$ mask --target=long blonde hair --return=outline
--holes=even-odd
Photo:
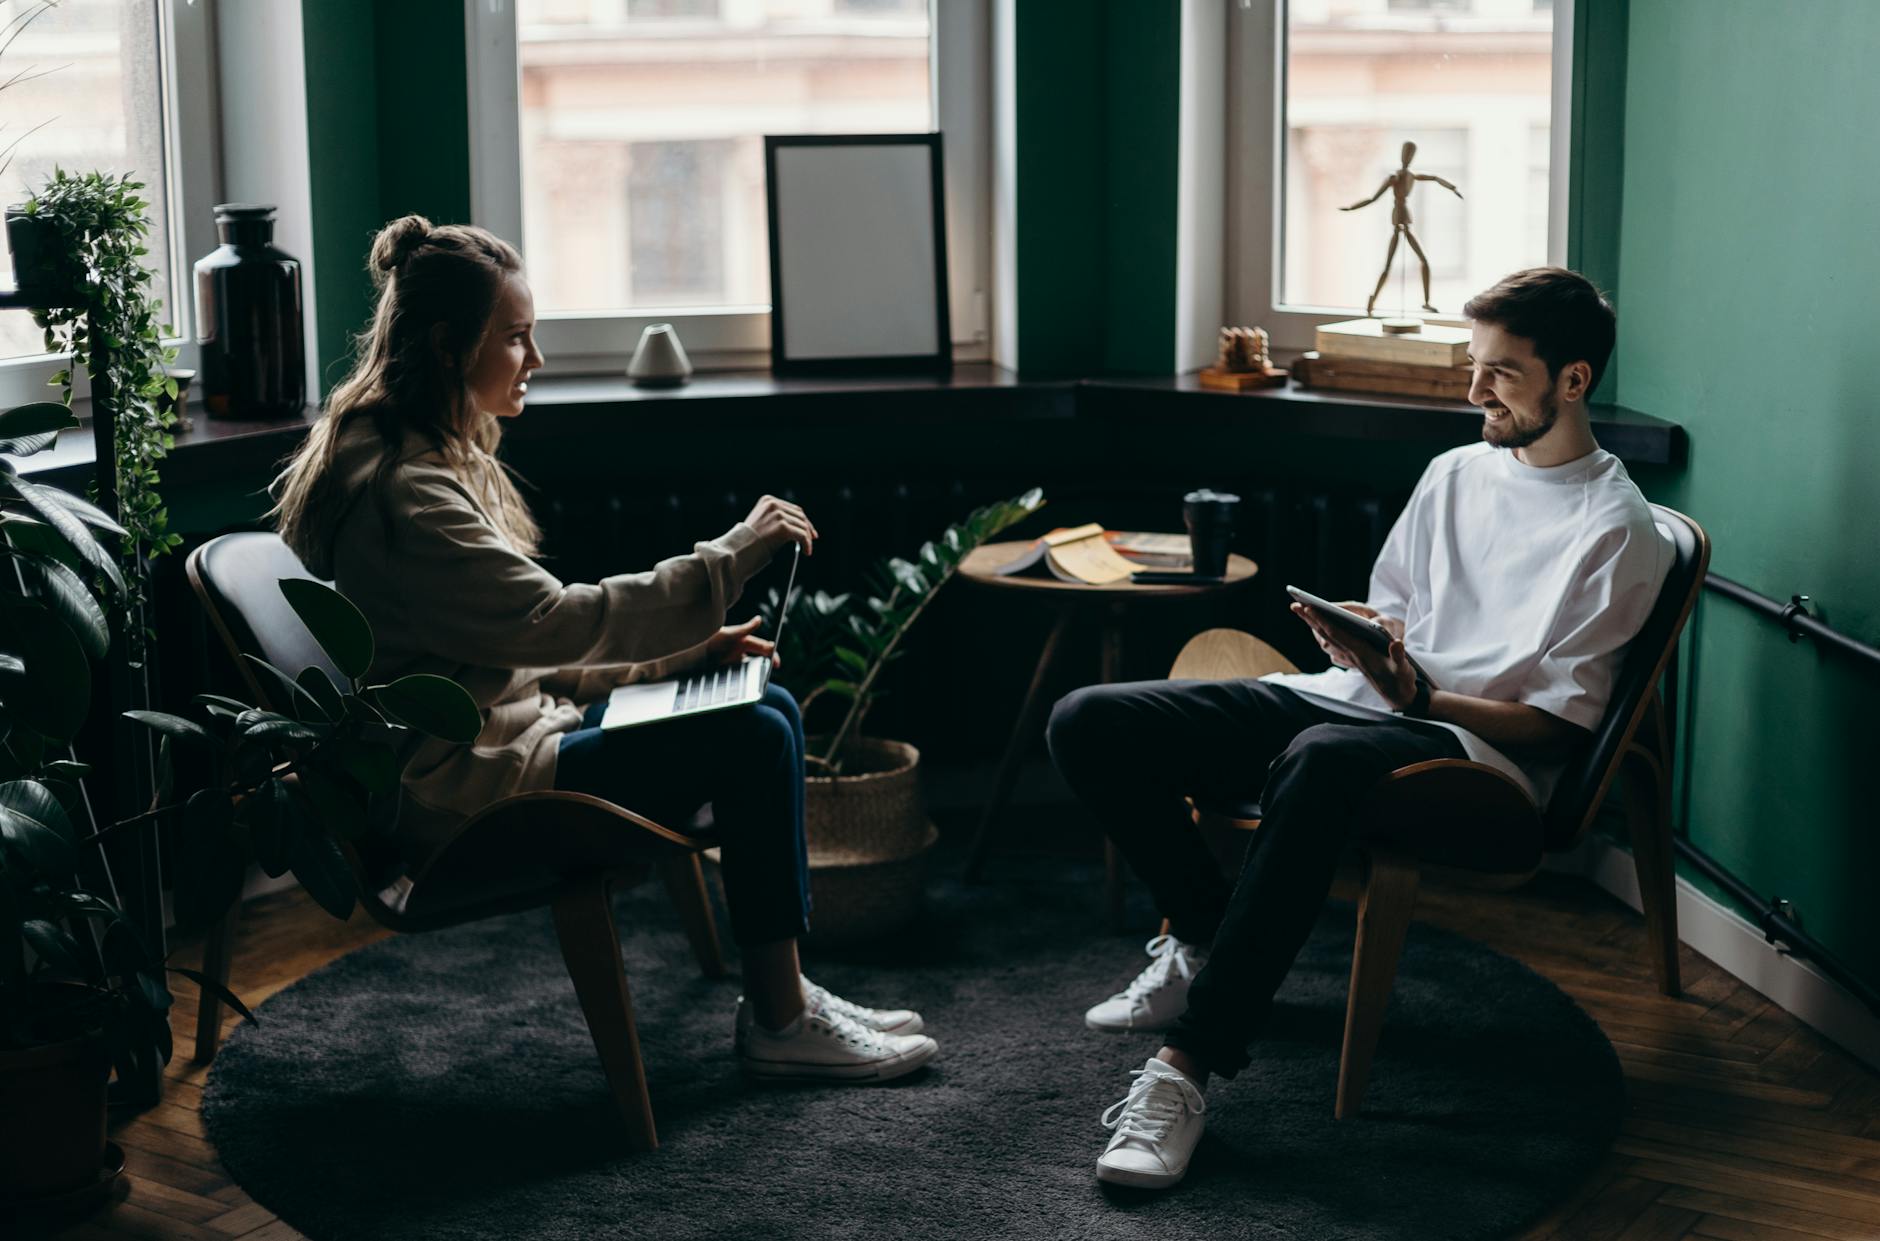
[[[494,456],[501,434],[497,417],[475,406],[466,381],[485,342],[502,282],[523,269],[517,249],[481,227],[457,225],[432,226],[423,216],[409,214],[389,223],[375,236],[368,267],[379,294],[373,320],[356,341],[356,362],[347,377],[329,394],[323,411],[271,490],[277,502],[272,512],[283,540],[305,561],[325,563],[331,550],[314,546],[324,531],[318,516],[358,497],[337,495],[332,468],[341,434],[356,417],[372,418],[386,450],[365,491],[375,491],[396,465],[404,437],[411,433],[440,451],[460,480],[484,505],[494,525],[524,555],[536,554],[542,533],[506,469]],[[447,368],[438,357],[439,346],[460,364]],[[433,332],[441,324],[444,340],[434,341]]]

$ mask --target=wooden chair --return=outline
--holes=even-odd
[[[402,858],[385,845],[348,848],[361,903],[373,919],[396,933],[423,932],[544,905],[551,907],[562,956],[634,1150],[654,1150],[657,1140],[610,895],[613,888],[661,872],[704,975],[721,977],[725,967],[698,857],[717,841],[705,834],[682,834],[597,797],[569,791],[542,791],[505,797],[465,821],[451,837],[405,874]],[[279,579],[312,577],[278,537],[270,533],[238,533],[215,538],[192,553],[186,567],[191,584],[258,701],[268,703],[271,687],[259,681],[242,653],[254,654],[293,675],[309,665],[323,667],[339,685],[347,684],[279,591]],[[211,934],[205,953],[205,972],[226,985],[238,905]],[[219,1040],[221,1004],[206,991],[200,999],[195,1060],[212,1061]]]
[[[1655,983],[1666,996],[1679,994],[1675,890],[1670,814],[1671,739],[1658,686],[1702,585],[1710,554],[1708,538],[1698,524],[1676,511],[1653,505],[1656,520],[1675,545],[1674,560],[1655,607],[1625,655],[1605,717],[1596,733],[1571,760],[1544,812],[1515,781],[1493,767],[1460,758],[1425,761],[1393,771],[1374,793],[1368,819],[1420,827],[1466,822],[1489,831],[1465,833],[1468,838],[1498,840],[1495,855],[1418,855],[1398,846],[1358,846],[1341,873],[1339,891],[1356,894],[1359,909],[1335,1108],[1340,1120],[1358,1113],[1420,881],[1426,875],[1478,888],[1515,888],[1538,871],[1544,853],[1569,851],[1581,842],[1622,770],[1619,786],[1644,908]],[[1173,679],[1227,679],[1296,670],[1280,653],[1248,633],[1213,629],[1192,638],[1169,672]],[[1196,804],[1193,816],[1204,834],[1258,829],[1262,812],[1255,802],[1234,805]],[[1419,839],[1441,838],[1435,830],[1410,834]]]

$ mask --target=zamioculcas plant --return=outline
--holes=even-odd
[[[807,756],[810,763],[830,775],[841,776],[849,742],[856,737],[881,691],[880,681],[887,667],[904,654],[903,642],[908,631],[955,574],[965,555],[1043,507],[1042,491],[1035,488],[1017,497],[981,507],[944,531],[940,538],[922,545],[914,561],[891,557],[868,571],[861,597],[795,591],[790,601],[783,668],[796,684],[805,684],[804,703],[825,694],[848,703],[846,713],[819,753]],[[781,601],[773,590],[763,609],[772,627]]]

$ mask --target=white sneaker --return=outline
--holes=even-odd
[[[1164,934],[1149,940],[1145,948],[1153,961],[1122,991],[1088,1010],[1085,1018],[1088,1028],[1106,1032],[1155,1031],[1171,1028],[1185,1010],[1190,983],[1206,962],[1206,950]]]
[[[1096,1164],[1099,1181],[1140,1188],[1170,1188],[1184,1177],[1193,1151],[1204,1131],[1206,1105],[1199,1088],[1181,1071],[1161,1060],[1151,1058],[1143,1069],[1133,1072],[1134,1082],[1127,1096],[1102,1114],[1102,1124],[1116,1131]]]
[[[921,1015],[911,1010],[874,1010],[844,999],[802,977],[801,982],[806,1007],[836,1013],[849,1019],[864,1027],[884,1034],[909,1035],[920,1033],[925,1027]]]
[[[866,1027],[830,1008],[807,1007],[801,1016],[783,1031],[771,1032],[756,1022],[750,1007],[741,997],[736,1022],[736,1044],[741,1067],[750,1076],[763,1079],[799,1079],[853,1082],[890,1080],[916,1071],[938,1055],[938,1042],[925,1034],[904,1035],[886,1034]]]

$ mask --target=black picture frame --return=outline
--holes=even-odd
[[[952,368],[952,349],[948,294],[942,134],[925,133],[764,136],[771,298],[771,367],[777,376],[816,376],[924,373],[947,374]],[[791,283],[807,277],[791,275],[791,266],[818,265],[799,253],[785,253],[785,246],[799,247],[779,224],[802,206],[796,199],[803,191],[779,174],[779,152],[803,148],[922,148],[928,153],[925,167],[930,187],[933,321],[931,348],[914,339],[926,333],[909,324],[904,349],[891,342],[885,351],[850,353],[824,342],[806,345],[800,328],[792,349],[792,326],[816,311],[803,308],[802,285],[793,299]],[[844,277],[858,285],[855,298],[843,300],[860,322],[887,332],[907,316],[907,291],[890,283],[865,284],[872,267],[863,262],[841,267]],[[819,321],[814,334],[822,338],[840,326]],[[790,309],[795,300],[798,319],[792,321]],[[913,294],[925,305],[924,289]],[[874,313],[879,308],[893,311],[889,316]],[[891,164],[883,160],[884,175]]]

